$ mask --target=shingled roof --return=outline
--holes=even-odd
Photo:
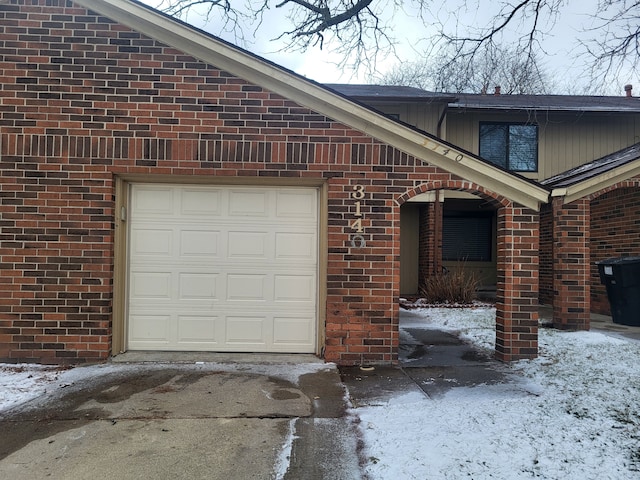
[[[456,101],[450,103],[450,108],[484,110],[482,109],[502,110],[551,111],[587,112],[619,112],[640,113],[640,97],[616,96],[583,96],[561,95],[497,95],[459,94]]]
[[[559,174],[542,181],[540,183],[551,188],[567,188],[601,175],[640,159],[640,142],[629,147],[588,163]]]
[[[457,96],[453,94],[441,93],[428,91],[418,88],[405,86],[383,85],[353,84],[337,84],[327,83],[325,86],[343,95],[353,99],[368,101],[376,100],[379,101],[395,101],[400,100],[416,102],[444,102],[449,103],[457,100]]]
[[[381,85],[343,84],[327,84],[326,86],[346,96],[363,101],[392,101],[447,102],[450,108],[455,109],[478,110],[507,110],[548,111],[640,113],[640,97],[622,96],[536,95],[445,93],[434,92],[412,87]]]
[[[631,146],[605,156],[588,163],[559,174],[540,182],[541,185],[550,188],[552,197],[562,197],[565,204],[603,190],[612,185],[640,175],[640,142]]]

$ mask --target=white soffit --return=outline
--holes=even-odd
[[[132,29],[176,48],[201,60],[281,95],[293,101],[391,145],[406,153],[484,187],[527,207],[538,210],[541,204],[548,201],[548,191],[498,168],[477,160],[466,153],[387,118],[344,98],[317,84],[217,39],[211,35],[174,20],[145,6],[126,0],[72,0],[77,4],[103,15]]]

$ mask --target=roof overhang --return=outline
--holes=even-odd
[[[316,83],[164,14],[148,6],[129,0],[72,0],[77,4],[101,14],[138,32],[160,41],[210,64],[263,87],[335,120],[391,145],[420,160],[436,166],[529,208],[539,210],[541,203],[548,203],[549,191],[529,181],[474,158],[472,155],[416,130],[386,117],[362,105],[351,101]]]
[[[619,182],[627,180],[635,176],[640,175],[640,159],[630,162],[583,181],[564,187],[552,188],[551,197],[563,197],[563,203],[570,203],[576,200],[580,199],[604,189]]]

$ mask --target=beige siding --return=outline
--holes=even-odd
[[[369,105],[378,110],[386,114],[398,115],[400,120],[416,127],[431,134],[436,135],[439,121],[443,106],[442,104],[436,104],[414,103],[409,104],[405,103],[378,103],[370,102]]]
[[[420,223],[419,208],[419,204],[404,204],[400,210],[401,215],[400,258],[400,293],[403,295],[414,295],[418,293],[419,287],[419,227]]]
[[[477,154],[479,146],[478,130],[480,121],[501,121],[520,122],[535,121],[539,126],[539,170],[537,175],[526,175],[541,180],[602,157],[640,141],[640,115],[616,114],[539,114],[531,116],[524,113],[519,115],[513,114],[508,115],[470,112],[449,114],[446,140],[465,149]]]

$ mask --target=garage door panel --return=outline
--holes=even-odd
[[[218,333],[220,320],[219,317],[210,315],[179,315],[177,318],[177,340],[179,344],[203,344],[211,346],[218,344],[223,337]]]
[[[260,345],[266,346],[265,338],[267,318],[264,316],[228,316],[226,320],[226,342],[229,344],[238,344],[255,346]]]
[[[130,276],[131,287],[130,290],[132,299],[164,299],[171,300],[171,281],[172,273],[167,271],[163,272],[147,272],[133,271]]]
[[[296,260],[304,262],[315,262],[316,258],[317,242],[315,235],[308,233],[286,232],[280,232],[275,235],[275,258],[285,260]]]
[[[182,273],[178,275],[179,281],[179,300],[204,300],[209,301],[218,299],[219,292],[219,275],[207,273]]]
[[[147,216],[162,216],[173,215],[174,211],[175,203],[173,196],[175,191],[167,186],[138,186],[132,196],[132,209],[137,213]]]
[[[252,189],[234,189],[229,192],[229,217],[237,216],[244,217],[250,216],[255,217],[267,217],[269,209],[269,191],[256,191]]]
[[[273,340],[275,345],[286,346],[287,349],[303,346],[312,346],[314,339],[310,334],[312,330],[309,328],[311,323],[315,321],[315,318],[312,314],[307,316],[289,317],[275,317],[273,323],[274,327]]]
[[[181,190],[180,214],[184,217],[196,216],[199,217],[205,216],[207,218],[214,217],[218,217],[222,215],[223,206],[222,199],[222,191],[219,189],[185,188]]]
[[[315,351],[317,326],[317,193],[316,189],[256,188],[164,185],[160,187],[133,185],[129,230],[130,262],[129,268],[128,349],[224,351],[289,352],[311,353]],[[167,197],[174,203],[171,207],[166,204]]]
[[[230,259],[266,260],[269,258],[269,234],[266,232],[244,231],[230,231],[228,234],[228,255]]]
[[[231,274],[227,276],[227,299],[231,301],[257,301],[264,302],[268,300],[266,297],[267,293],[266,282],[267,276],[263,274]]]
[[[170,332],[171,316],[159,314],[130,314],[130,321],[131,324],[129,338],[130,345],[139,346],[150,345],[154,347],[170,344]]]
[[[220,257],[221,232],[216,230],[182,230],[180,233],[180,240],[179,255],[184,256],[211,257]]]
[[[277,275],[274,276],[274,302],[299,302],[311,304],[315,301],[315,296],[316,286],[315,277],[310,275]]]
[[[131,235],[131,253],[138,256],[145,255],[164,256],[168,257],[172,254],[173,234],[172,230],[148,227],[146,228],[137,228],[132,230]]]
[[[285,191],[278,191],[276,195],[276,215],[281,218],[296,219],[301,220],[312,221],[316,218],[317,210],[317,196],[315,191],[294,189]]]

